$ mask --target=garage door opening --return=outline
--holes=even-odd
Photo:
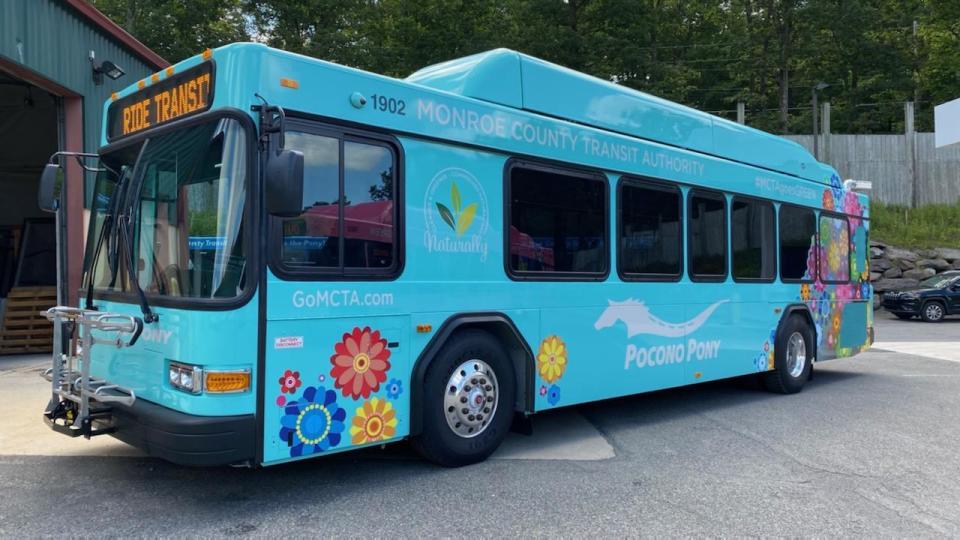
[[[56,301],[56,238],[54,221],[51,214],[42,211],[36,202],[40,172],[50,156],[59,149],[63,131],[62,99],[7,72],[0,72],[0,189],[0,353],[40,352],[48,349],[49,323],[36,318],[36,310],[50,307],[51,298]]]

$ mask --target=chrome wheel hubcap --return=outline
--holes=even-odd
[[[787,344],[786,357],[787,368],[791,377],[797,378],[803,373],[807,359],[806,352],[805,342],[802,335],[798,332],[794,332],[790,337]]]
[[[926,314],[929,319],[934,320],[938,320],[943,316],[943,311],[939,304],[931,303],[926,308]]]
[[[449,379],[444,392],[444,412],[449,428],[460,437],[469,438],[475,437],[485,430],[496,412],[499,389],[494,371],[489,365],[481,360],[475,359],[463,363],[455,370]]]

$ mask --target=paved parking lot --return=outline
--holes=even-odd
[[[878,342],[871,352],[818,366],[814,380],[797,396],[767,394],[750,378],[642,395],[558,411],[535,418],[533,437],[514,435],[493,460],[453,471],[421,462],[404,444],[261,470],[181,468],[141,456],[134,450],[105,437],[95,441],[70,440],[45,430],[38,416],[46,398],[36,359],[0,360],[0,390],[6,409],[0,421],[0,536],[47,535],[374,535],[378,536],[445,535],[681,535],[960,536],[960,340],[960,320],[933,325],[878,317]]]

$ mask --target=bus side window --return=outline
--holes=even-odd
[[[754,199],[735,197],[732,204],[731,217],[731,245],[733,278],[739,280],[772,281],[775,277],[776,256],[775,251],[775,239],[776,231],[773,203]]]
[[[682,207],[682,194],[677,187],[625,178],[620,186],[617,204],[619,214],[618,227],[618,270],[623,280],[678,280],[682,272],[683,228],[681,219]]]
[[[375,141],[360,141],[340,135],[325,135],[290,130],[286,134],[286,147],[304,153],[303,212],[297,217],[280,219],[279,261],[285,270],[326,274],[382,274],[396,271],[397,243],[395,193],[396,177],[394,152],[388,145]]]
[[[689,195],[688,221],[690,276],[693,281],[723,281],[727,274],[727,237],[726,214],[726,197],[721,193],[702,190],[692,190]]]
[[[815,240],[815,216],[813,210],[781,204],[779,211],[779,239],[780,271],[781,281],[788,282],[813,281],[815,268],[815,253],[813,249]],[[813,258],[809,263],[807,258]]]
[[[582,277],[586,279],[602,278],[608,271],[609,248],[607,242],[607,180],[605,176],[573,171],[569,172],[539,165],[515,165],[509,168],[509,273],[513,276],[547,277],[551,274],[563,279]]]
[[[828,283],[845,283],[849,281],[850,275],[850,235],[848,220],[844,217],[821,213],[819,223],[819,276],[821,281]]]

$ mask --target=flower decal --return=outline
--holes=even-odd
[[[539,348],[537,359],[538,374],[548,383],[552,383],[558,380],[563,374],[567,365],[567,352],[566,345],[559,336],[551,335],[544,339]]]
[[[822,200],[822,205],[824,209],[829,210],[834,210],[834,199],[833,192],[829,189],[825,189],[823,193]]]
[[[395,436],[397,423],[396,413],[390,402],[374,396],[357,409],[349,430],[352,444],[363,444],[390,439]]]
[[[402,381],[398,379],[394,378],[387,383],[386,390],[388,398],[394,400],[398,398],[403,392]]]
[[[311,387],[305,389],[300,399],[286,403],[281,421],[280,439],[290,444],[290,456],[295,457],[321,452],[338,445],[341,439],[341,433],[345,430],[344,420],[347,412],[336,404],[336,394],[334,390],[328,390],[323,387]]]
[[[802,300],[806,302],[810,299],[810,288],[809,284],[803,283],[800,288],[800,296]]]
[[[281,393],[287,393],[294,394],[301,385],[300,375],[298,371],[286,370],[283,376],[280,377],[278,381],[281,387]]]
[[[560,400],[560,388],[556,384],[552,384],[548,390],[547,395],[547,400],[550,405],[553,406],[557,405]]]
[[[278,406],[283,407],[286,403],[286,397],[282,394],[278,396],[277,397],[275,401]]]
[[[372,331],[368,326],[362,329],[356,328],[350,333],[345,333],[341,342],[335,345],[335,352],[330,359],[333,366],[331,373],[335,387],[341,389],[343,396],[355,399],[366,398],[379,389],[381,383],[386,380],[386,373],[390,366],[389,360],[390,355],[386,339],[381,338],[380,331]]]
[[[547,394],[547,388],[545,385],[541,385],[539,390],[539,394],[541,397],[545,397]]]

